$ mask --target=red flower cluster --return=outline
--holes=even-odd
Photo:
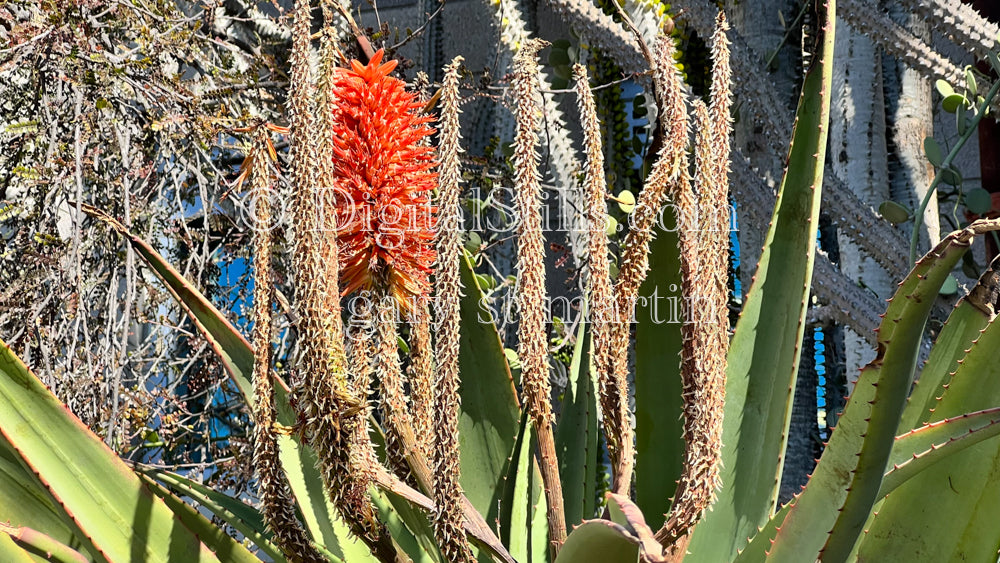
[[[420,143],[434,131],[428,124],[432,118],[420,115],[422,105],[413,93],[407,92],[402,81],[388,75],[396,66],[396,61],[381,63],[384,54],[380,49],[366,66],[354,59],[350,68],[337,69],[334,80],[334,152],[341,282],[343,296],[359,289],[386,290],[404,310],[410,310],[416,299],[430,294],[429,275],[435,259],[434,241],[437,210],[430,204],[430,194],[437,184],[437,174],[432,171],[435,164],[432,146]]]

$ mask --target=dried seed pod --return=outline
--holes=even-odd
[[[612,471],[616,483],[630,480],[631,472],[623,455],[632,458],[622,445],[633,440],[628,408],[629,402],[627,377],[616,377],[614,366],[615,346],[622,346],[621,342],[614,340],[619,321],[610,274],[609,244],[606,227],[608,218],[606,199],[607,193],[600,128],[594,98],[589,86],[586,68],[579,64],[573,67],[587,159],[584,187],[587,210],[589,271],[587,276],[589,313],[592,328],[593,360],[598,376],[600,402],[607,440],[612,460]]]
[[[649,246],[653,236],[653,226],[666,196],[669,192],[677,211],[678,223],[682,228],[695,205],[690,189],[686,148],[689,140],[688,122],[682,78],[674,63],[674,46],[671,37],[660,36],[654,47],[654,57],[657,63],[654,73],[658,95],[665,106],[659,113],[659,125],[664,134],[663,144],[631,215],[631,227],[623,245],[620,271],[615,288],[615,297],[618,320],[611,328],[610,348],[614,355],[609,371],[598,375],[614,383],[611,388],[619,387],[628,375],[628,349],[630,326],[628,321],[633,316],[639,288],[646,276],[649,263]],[[629,494],[634,448],[630,425],[613,433],[609,432],[609,449],[612,455],[613,475],[612,489],[619,494]],[[610,439],[621,435],[613,444]]]
[[[681,545],[672,543],[685,536],[713,501],[721,482],[722,425],[728,346],[728,247],[729,223],[728,184],[731,126],[730,109],[732,103],[726,18],[720,11],[712,41],[713,76],[711,88],[712,104],[709,108],[700,100],[694,101],[696,139],[695,158],[697,190],[696,224],[685,225],[679,232],[685,322],[682,326],[682,360],[681,369],[685,449],[683,470],[667,520],[658,536],[665,544],[682,553]]]

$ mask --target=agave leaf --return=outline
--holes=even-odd
[[[526,414],[522,416],[521,429],[514,458],[516,462],[508,480],[513,484],[509,500],[510,513],[509,520],[509,540],[507,544],[511,556],[520,563],[545,563],[548,559],[548,529],[546,517],[546,500],[542,492],[540,472],[534,454],[536,447],[532,425],[528,423]]]
[[[237,499],[175,473],[137,464],[135,469],[141,478],[149,484],[164,486],[182,496],[189,497],[221,520],[241,533],[271,557],[279,561],[284,559],[282,552],[271,541],[272,535],[267,529],[262,516],[258,510]]]
[[[971,295],[963,297],[952,312],[937,338],[905,407],[899,424],[900,430],[916,428],[931,418],[932,414],[931,410],[936,404],[938,399],[944,392],[949,376],[958,366],[960,361],[989,322],[990,315],[970,301]],[[982,280],[976,287],[983,285]]]
[[[900,285],[890,302],[878,332],[878,351],[876,359],[864,368],[826,448],[809,482],[782,525],[768,557],[768,561],[796,561],[813,560],[822,554],[824,560],[839,561],[848,556],[875,502],[894,440],[895,432],[910,387],[925,323],[941,286],[954,266],[968,248],[972,237],[971,232],[959,231],[949,235],[919,262]],[[841,507],[836,512],[830,507]]]
[[[151,563],[158,561],[218,561],[214,554],[189,530],[182,525],[167,506],[144,487],[136,475],[100,440],[59,402],[26,367],[4,342],[0,341],[0,405],[0,432],[64,510],[94,553],[112,561],[142,560]]]
[[[484,297],[474,274],[467,252],[461,262],[461,279],[464,291],[461,303],[461,339],[460,343],[461,411],[459,423],[461,486],[472,506],[490,522],[495,521],[497,514],[497,505],[504,493],[503,481],[518,434],[519,424],[519,408],[513,382],[500,338],[493,320],[495,316],[484,304]]]
[[[972,446],[930,466],[889,494],[883,503],[858,548],[859,557],[873,562],[890,555],[895,560],[957,561],[993,561],[1000,543],[1000,532],[994,524],[1000,519],[1000,506],[995,502],[1000,496],[1000,448],[995,440],[990,440]],[[996,362],[996,352],[1000,345],[1000,324],[994,319],[971,348],[948,383],[948,388],[933,412],[932,421],[958,416],[970,409],[988,409],[1000,405],[1000,362]]]
[[[580,321],[560,414],[555,433],[556,446],[560,465],[560,479],[562,483],[566,522],[571,526],[594,517],[596,500],[597,469],[599,457],[596,385],[591,367],[591,343],[589,325],[584,319]],[[581,314],[586,318],[586,308]]]
[[[678,237],[675,231],[660,231],[650,245],[650,271],[638,294],[644,298],[636,308],[635,373],[636,458],[635,471],[635,499],[652,528],[659,528],[663,523],[682,470],[684,443],[682,436],[682,401],[680,371],[681,327],[679,295],[680,279]]]
[[[712,508],[695,528],[689,547],[693,561],[718,562],[732,560],[743,543],[763,525],[775,510],[790,417],[792,392],[795,386],[813,265],[827,139],[832,77],[835,1],[829,0],[820,6],[818,48],[803,83],[788,158],[772,221],[756,273],[735,330],[728,359],[721,476],[724,483]]]
[[[0,560],[10,563],[36,563],[34,559],[23,549],[17,545],[11,537],[7,533],[0,532]]]
[[[185,526],[193,532],[223,561],[230,563],[259,563],[259,559],[240,543],[236,541],[223,530],[211,522],[196,509],[173,494],[165,487],[151,479],[145,479],[146,485],[171,508]],[[276,562],[286,562],[285,557],[279,552],[275,553],[267,552]],[[344,563],[338,560],[330,563]]]

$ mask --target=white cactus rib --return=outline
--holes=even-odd
[[[1000,32],[1000,26],[986,19],[970,6],[957,0],[901,0],[903,5],[929,22],[934,29],[946,35],[951,41],[983,58],[996,46]]]
[[[582,222],[582,216],[576,211],[585,207],[577,186],[577,174],[583,168],[576,156],[579,151],[574,148],[568,133],[569,128],[552,94],[543,94],[543,144],[546,148],[546,153],[543,157],[543,169],[547,165],[551,179],[558,193],[557,210],[559,214],[560,227],[565,227],[568,235],[572,254],[578,266],[585,263],[587,247],[585,227]],[[502,47],[500,69],[508,69],[512,61],[512,54],[518,51],[532,33],[528,28],[519,0],[499,0],[497,15]],[[510,138],[514,123],[506,113],[499,123],[501,138]],[[551,90],[551,80],[543,69],[539,77],[541,90]]]
[[[590,44],[597,47],[613,59],[624,72],[632,74],[642,73],[648,70],[648,65],[643,57],[633,34],[588,0],[549,0],[550,7],[567,23],[586,37]]]

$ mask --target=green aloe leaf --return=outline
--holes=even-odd
[[[0,532],[0,560],[10,563],[37,563],[25,550],[18,546],[8,534]]]
[[[958,452],[1000,434],[1000,408],[993,408],[933,422],[897,437],[889,462],[890,469],[884,476],[878,496],[884,497],[905,482],[934,464],[949,458]]]
[[[521,432],[515,457],[516,462],[509,480],[513,484],[509,502],[510,507],[508,548],[512,557],[520,563],[545,563],[548,559],[548,529],[546,513],[546,501],[541,484],[541,476],[534,454],[536,447],[532,425],[527,421],[527,415],[522,417]]]
[[[937,338],[927,360],[911,393],[901,418],[899,428],[903,430],[917,428],[931,418],[931,412],[944,392],[951,373],[958,367],[960,361],[989,322],[993,314],[989,312],[992,305],[984,302],[984,296],[992,294],[993,270],[989,269],[981,278],[969,295],[963,297],[952,312]]]
[[[890,468],[884,476],[877,498],[884,497],[909,480],[935,464],[945,460],[966,448],[1000,435],[1000,407],[967,414],[929,424],[897,437],[888,464]],[[758,534],[754,536],[748,547],[741,552],[734,563],[763,562],[766,558],[766,551],[770,549],[778,531],[795,500],[784,506]],[[877,504],[875,511],[881,510]]]
[[[411,504],[395,496],[373,488],[371,495],[375,506],[379,514],[380,520],[384,522],[389,533],[399,548],[409,556],[413,563],[445,563],[434,539],[432,525],[428,519],[428,515],[417,509]],[[357,541],[360,547],[367,549],[361,542]]]
[[[684,442],[682,438],[682,404],[680,370],[681,331],[680,276],[678,238],[675,231],[659,231],[650,246],[650,271],[638,294],[643,298],[636,306],[635,372],[636,458],[635,473],[635,499],[651,527],[657,528],[663,524],[682,469]],[[676,223],[669,206],[665,211],[670,214],[667,224]]]
[[[494,522],[498,515],[497,505],[504,493],[504,480],[519,430],[519,408],[513,382],[500,338],[493,320],[499,313],[489,309],[477,281],[467,253],[461,267],[461,279],[464,293],[461,303],[461,339],[460,343],[461,413],[459,423],[461,486],[466,496],[479,514],[486,515],[486,522]]]
[[[558,457],[567,525],[571,526],[594,517],[597,494],[596,489],[599,458],[596,384],[591,366],[591,342],[588,322],[581,321],[578,330],[560,415],[555,432],[555,438]],[[586,316],[586,308],[582,314]]]
[[[39,560],[56,563],[89,563],[89,559],[76,550],[62,543],[43,533],[28,527],[13,527],[0,523],[0,534],[8,535],[20,547],[26,552],[33,555]]]
[[[28,369],[6,344],[0,341],[0,405],[0,432],[72,520],[82,538],[86,538],[92,551],[112,561],[142,560],[151,563],[158,561],[219,561],[204,543],[179,521],[167,506],[144,487],[136,475],[100,440],[65,408]]]
[[[911,384],[925,322],[940,288],[954,266],[969,247],[973,234],[969,231],[959,231],[949,235],[919,262],[900,285],[890,302],[878,332],[878,356],[864,369],[812,476],[782,525],[768,557],[768,561],[794,561],[813,560],[821,555],[825,561],[842,561],[849,555],[876,500],[893,444],[898,423]]]
[[[804,79],[785,174],[780,187],[774,214],[755,276],[736,327],[728,359],[722,459],[722,488],[711,510],[695,528],[689,547],[691,561],[719,562],[732,560],[738,551],[775,510],[790,417],[792,393],[795,385],[813,265],[827,137],[832,79],[835,1],[829,0],[819,6],[819,35],[814,59]]]
[[[1000,518],[1000,505],[995,500],[1000,497],[1000,448],[994,439],[969,447],[934,464],[907,481],[885,499],[858,548],[859,557],[872,561],[884,560],[890,556],[897,560],[956,561],[993,561],[1000,543],[1000,530],[994,525]],[[1000,347],[1000,323],[993,319],[957,368],[931,418],[931,422],[957,416],[971,409],[987,409],[1000,406],[1000,362],[996,362],[996,352]]]
[[[237,499],[175,473],[137,464],[134,470],[148,483],[164,486],[182,496],[189,497],[221,520],[238,531],[271,557],[277,560],[285,559],[280,550],[271,541],[272,534],[267,530],[261,512]]]
[[[16,526],[27,527],[45,534],[57,541],[79,551],[85,549],[74,528],[68,521],[68,516],[58,508],[54,500],[38,479],[25,468],[10,444],[0,435],[0,514],[0,522],[9,522]]]
[[[766,525],[752,537],[750,543],[740,551],[733,563],[757,563],[765,561],[767,554],[781,525],[794,504],[794,499],[780,508]]]
[[[639,561],[640,547],[639,540],[630,534],[626,528],[618,524],[605,520],[588,520],[571,532],[562,547],[555,563],[573,563],[588,562],[611,563],[635,563]]]
[[[646,523],[639,508],[626,497],[607,493],[607,504],[611,520],[588,520],[571,532],[561,549],[555,563],[572,563],[583,562],[606,563],[633,563],[641,561],[662,561],[662,548],[656,541],[652,531]]]
[[[171,508],[184,525],[197,535],[221,560],[230,563],[259,563],[259,559],[251,553],[242,543],[237,542],[222,529],[211,522],[196,509],[173,494],[165,487],[150,479],[145,481],[146,485]],[[284,562],[285,558],[281,553],[267,552],[277,562]],[[343,563],[338,560],[330,563]]]

